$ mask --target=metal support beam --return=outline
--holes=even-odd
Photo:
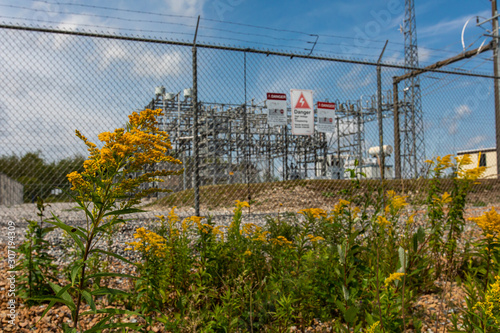
[[[387,39],[386,42],[381,53],[377,62],[378,63],[377,70],[377,112],[379,135],[379,159],[380,175],[382,181],[385,177],[385,158],[383,148],[383,129],[382,106],[382,91],[381,68],[380,63],[388,43]]]
[[[496,169],[497,178],[500,177],[500,85],[499,80],[496,78],[494,80],[495,102],[495,119],[496,155],[497,171]],[[499,76],[500,65],[499,48],[499,42],[498,38],[499,34],[499,27],[497,13],[497,0],[492,0],[492,16],[495,17],[492,21],[492,28],[494,37],[492,42],[493,46],[494,62],[494,73],[495,77]]]
[[[200,217],[200,207],[199,188],[200,184],[199,163],[199,155],[198,116],[198,112],[199,108],[198,103],[197,75],[197,56],[196,39],[200,20],[200,16],[198,16],[198,19],[194,39],[193,41],[192,54],[193,96],[192,98],[193,108],[193,139],[194,161],[194,195],[195,215]]]
[[[393,102],[394,112],[393,116],[394,130],[394,157],[395,179],[401,179],[401,153],[400,132],[399,109],[399,101],[398,82],[394,76],[393,83]]]

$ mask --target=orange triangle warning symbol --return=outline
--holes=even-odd
[[[311,108],[307,102],[307,101],[304,96],[302,92],[296,104],[295,109],[311,109]]]

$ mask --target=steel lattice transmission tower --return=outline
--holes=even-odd
[[[416,75],[404,81],[404,97],[401,111],[403,115],[403,119],[401,131],[402,137],[402,178],[416,178],[422,175],[424,171],[425,152],[424,137],[423,116],[421,99],[420,78]],[[405,66],[415,68],[419,67],[417,40],[414,0],[406,0],[405,5],[405,16],[403,29],[405,45]],[[406,69],[406,72],[411,72],[413,69]]]

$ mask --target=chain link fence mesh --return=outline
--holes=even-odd
[[[246,200],[252,204],[251,212],[273,212],[314,207],[331,208],[343,188],[349,186],[349,168],[366,173],[367,183],[377,187],[380,182],[380,158],[371,147],[379,147],[381,133],[384,144],[395,148],[393,78],[406,73],[403,67],[381,64],[381,119],[383,131],[379,132],[376,64],[269,52],[201,45],[197,53],[198,72],[200,209],[202,214],[231,211],[234,200]],[[68,201],[64,191],[70,188],[65,175],[80,168],[87,153],[85,147],[73,134],[76,128],[95,143],[99,133],[124,126],[130,112],[147,108],[161,108],[166,111],[160,125],[170,133],[173,145],[172,155],[183,161],[184,173],[147,186],[167,187],[174,191],[169,195],[150,198],[151,207],[165,210],[173,206],[192,208],[194,204],[193,98],[192,45],[154,40],[139,40],[122,36],[94,36],[37,29],[4,28],[0,29],[0,118],[2,125],[0,129],[0,210],[5,210],[14,205],[33,202],[38,195],[48,201]],[[486,152],[495,148],[495,132],[493,78],[462,73],[427,72],[419,76],[421,95],[421,125],[415,122],[412,106],[416,104],[406,98],[408,87],[403,80],[399,85],[401,152],[401,180],[395,180],[395,160],[393,148],[386,152],[384,173],[389,185],[403,192],[425,192],[426,165],[424,159],[467,151],[475,156],[483,150],[485,158],[476,161],[489,167],[487,184],[491,190],[496,178],[496,157]],[[332,102],[337,105],[331,132],[302,136],[292,135],[290,121],[290,89],[312,89],[314,102]],[[266,93],[281,93],[287,96],[288,125],[271,127],[267,123]],[[496,194],[487,199],[496,200]]]

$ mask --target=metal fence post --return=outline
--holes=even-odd
[[[200,184],[199,167],[199,155],[198,118],[198,100],[197,77],[197,57],[196,38],[199,26],[200,16],[198,16],[198,19],[194,38],[193,42],[192,53],[193,89],[193,95],[192,99],[193,105],[193,139],[194,161],[194,195],[195,215],[200,217],[200,209],[199,188]]]
[[[393,86],[393,111],[394,133],[394,161],[395,175],[395,179],[401,179],[401,166],[400,143],[400,135],[399,112],[399,102],[398,81],[394,77]]]

